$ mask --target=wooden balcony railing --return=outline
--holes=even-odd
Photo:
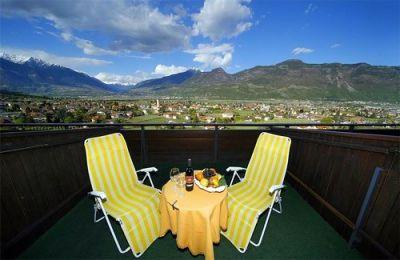
[[[246,127],[257,128],[286,127],[284,128],[313,127],[332,129],[354,130],[357,128],[367,128],[371,129],[376,128],[395,129],[400,127],[400,124],[396,123],[364,123],[360,124],[354,123],[23,123],[19,124],[9,123],[0,123],[0,129],[9,127],[8,128],[16,130],[21,130],[38,127],[37,128],[43,127],[63,129],[90,127],[117,127],[121,128],[126,127],[136,127],[140,128],[145,127],[212,127],[216,128],[227,127]]]
[[[194,161],[211,164],[227,162],[241,166],[246,166],[260,132],[267,131],[281,135],[289,136],[292,140],[287,179],[299,192],[344,238],[349,239],[355,224],[376,166],[384,169],[377,183],[361,227],[359,248],[370,256],[399,257],[399,245],[398,226],[400,202],[400,173],[398,125],[322,125],[310,124],[317,127],[344,128],[327,130],[311,130],[291,129],[300,126],[311,126],[308,124],[264,124],[260,125],[242,124],[238,125],[224,124],[110,124],[41,124],[42,127],[66,129],[74,127],[79,129],[68,130],[22,131],[23,128],[36,127],[31,125],[9,125],[1,124],[0,129],[20,127],[19,131],[9,132],[0,132],[1,143],[0,154],[2,207],[1,212],[1,233],[2,255],[15,256],[74,206],[85,194],[89,186],[83,142],[86,138],[117,132],[121,132],[125,137],[134,162],[138,167],[150,164],[181,162],[190,156]],[[212,126],[212,131],[196,129],[181,131],[175,127]],[[175,126],[172,130],[156,130],[153,126]],[[246,129],[229,130],[236,126],[246,127]],[[369,127],[364,132],[357,132],[361,127]]]

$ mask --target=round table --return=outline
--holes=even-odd
[[[220,230],[226,230],[228,217],[227,196],[227,189],[219,193],[210,193],[201,189],[195,184],[193,191],[187,192],[183,187],[183,196],[179,194],[175,185],[170,181],[163,186],[160,202],[161,222],[160,236],[164,236],[169,230],[176,236],[177,246],[182,249],[188,248],[193,255],[204,254],[206,259],[214,259],[213,243],[219,243],[220,239]]]

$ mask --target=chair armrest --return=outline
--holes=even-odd
[[[286,187],[286,186],[282,184],[280,185],[274,185],[270,187],[269,192],[271,194],[275,193],[275,192],[280,190]]]
[[[92,191],[87,194],[90,196],[91,196],[99,198],[102,200],[105,200],[106,198],[106,194],[104,192],[96,191]]]
[[[148,167],[150,168],[145,168],[137,170],[137,173],[141,173],[139,172],[146,173],[157,172],[158,170],[157,168],[153,167]]]
[[[244,172],[246,169],[247,168],[239,167],[231,166],[227,168],[226,171],[229,172],[235,172],[243,170]]]

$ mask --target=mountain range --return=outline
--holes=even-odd
[[[399,101],[400,71],[400,66],[373,66],[365,63],[349,64],[332,63],[328,64],[306,64],[299,60],[288,60],[272,66],[258,66],[233,74],[228,74],[221,67],[208,72],[191,71],[189,79],[185,72],[172,76],[177,77],[181,75],[187,79],[179,83],[171,83],[168,77],[149,81],[144,85],[131,89],[130,93],[138,95],[146,92],[149,96],[153,93],[164,96],[193,97],[202,97],[218,99],[266,99],[270,98],[283,99],[318,99],[341,100],[362,100]]]
[[[228,99],[250,99],[254,100],[274,98],[279,99],[308,99],[393,101],[399,101],[400,71],[400,66],[375,66],[364,63],[350,64],[333,63],[317,64],[308,64],[298,60],[288,60],[271,66],[258,66],[232,74],[226,73],[221,67],[208,72],[203,72],[196,70],[190,70],[180,73],[156,79],[147,80],[139,83],[134,86],[125,86],[114,84],[107,84],[84,73],[60,66],[46,63],[40,60],[33,58],[23,61],[17,61],[4,56],[0,58],[0,90],[20,92],[29,94],[59,96],[89,96],[122,95],[134,98],[168,96],[190,98]]]
[[[99,80],[84,73],[80,72],[61,66],[47,63],[39,59],[31,57],[25,60],[17,60],[15,57],[4,55],[0,58],[0,89],[5,90],[29,94],[59,96],[80,96],[106,94],[113,94],[120,91],[120,86],[116,85],[107,84]]]

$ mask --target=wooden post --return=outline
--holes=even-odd
[[[374,173],[372,177],[366,194],[359,212],[356,223],[348,243],[349,248],[353,248],[353,246],[358,240],[358,234],[364,222],[364,220],[366,216],[366,212],[367,210],[373,195],[376,188],[376,186],[380,176],[383,169],[379,167],[376,167]]]
[[[218,127],[216,124],[214,132],[214,163],[216,163],[218,159]]]
[[[141,167],[143,168],[145,163],[147,163],[147,158],[145,142],[145,129],[144,125],[141,125],[141,139],[140,137],[141,143]]]

